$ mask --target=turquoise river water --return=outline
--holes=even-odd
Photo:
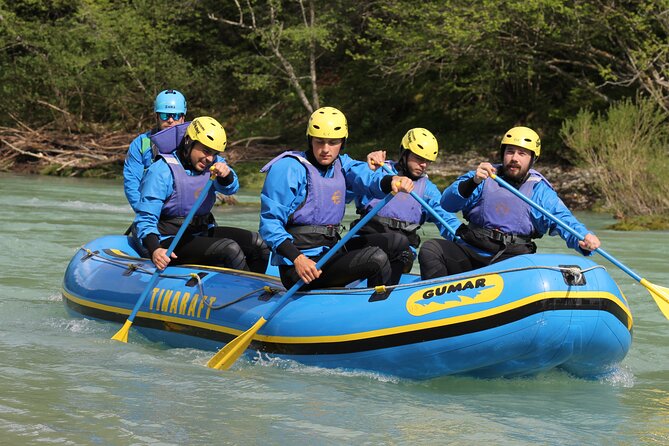
[[[133,217],[119,182],[1,174],[0,179],[1,233],[0,240],[0,445],[60,444],[65,445],[380,445],[489,444],[500,445],[669,445],[669,326],[645,288],[601,257],[595,260],[606,266],[630,301],[635,321],[633,346],[617,372],[599,381],[580,380],[557,370],[531,378],[484,380],[453,376],[417,382],[379,376],[370,373],[312,368],[289,362],[239,360],[230,371],[214,371],[204,365],[212,353],[193,349],[170,349],[131,333],[131,343],[123,344],[110,340],[118,325],[68,317],[61,299],[62,276],[70,258],[84,242],[99,236],[124,231]],[[583,214],[577,215],[601,237],[604,249],[654,284],[669,288],[669,232],[616,232],[603,229],[610,221],[605,215]],[[258,192],[238,195],[243,205],[216,207],[215,214],[219,223],[257,229]],[[545,237],[538,242],[542,252],[563,252],[567,249],[559,238]],[[432,225],[425,228],[424,238],[438,236]]]

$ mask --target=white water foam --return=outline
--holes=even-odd
[[[77,210],[95,211],[99,211],[111,213],[119,213],[121,212],[129,215],[133,214],[132,210],[128,204],[122,205],[115,205],[98,202],[91,203],[77,200],[59,201],[51,201],[38,198],[32,198],[25,201],[26,204],[42,209],[45,208],[51,208]]]
[[[275,367],[292,372],[315,376],[332,376],[359,377],[370,378],[374,380],[382,382],[397,383],[402,381],[400,378],[381,374],[376,372],[357,370],[352,370],[340,368],[327,368],[305,365],[295,361],[271,356],[263,353],[258,353],[253,360],[253,364],[268,367]]]
[[[601,379],[601,381],[605,383],[610,384],[616,387],[626,388],[630,388],[634,387],[635,381],[635,377],[632,371],[628,366],[621,364],[612,372]]]

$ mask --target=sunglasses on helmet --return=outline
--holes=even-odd
[[[180,120],[184,115],[184,113],[171,113],[159,112],[161,113],[157,113],[160,120],[165,121],[166,121],[170,118],[171,118],[175,121]]]

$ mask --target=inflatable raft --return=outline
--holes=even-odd
[[[604,267],[578,255],[535,254],[520,256],[460,275],[424,281],[413,275],[405,275],[399,285],[390,288],[390,294],[356,286],[296,293],[258,332],[246,353],[251,358],[260,353],[318,367],[364,370],[413,379],[426,379],[455,374],[493,378],[531,375],[558,367],[578,377],[595,378],[613,372],[630,349],[633,319],[626,299]],[[189,347],[216,351],[243,332],[274,307],[285,290],[275,276],[198,265],[168,266],[136,315],[132,329],[153,340],[177,347]],[[85,245],[74,255],[64,275],[63,292],[65,307],[74,315],[120,323],[124,323],[155,270],[151,261],[139,257],[124,236],[104,236]]]

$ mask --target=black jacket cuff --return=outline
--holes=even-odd
[[[287,239],[279,245],[276,250],[278,254],[288,259],[292,262],[300,255],[303,253],[294,245],[290,239]]]
[[[151,233],[146,236],[142,241],[142,242],[144,246],[149,252],[152,255],[155,250],[160,247],[160,242],[159,238],[157,234]]]
[[[380,183],[381,190],[386,194],[390,193],[392,190],[392,180],[393,176],[392,175],[388,175],[383,177]]]
[[[232,171],[230,171],[229,174],[224,177],[217,177],[216,181],[222,186],[224,187],[230,185],[234,180],[234,175]]]
[[[478,186],[472,177],[465,181],[460,182],[458,187],[458,191],[463,198],[467,198],[471,196],[474,191]]]

